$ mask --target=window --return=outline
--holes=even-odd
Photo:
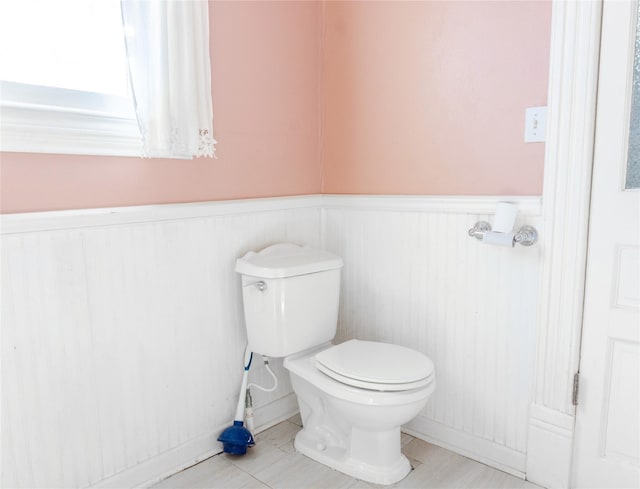
[[[636,20],[635,43],[633,68],[632,91],[632,103],[630,109],[630,126],[628,138],[628,151],[625,189],[640,189],[640,3],[636,11]]]
[[[119,0],[8,0],[0,5],[0,94],[2,141],[2,150],[8,151],[112,155],[140,155],[142,145],[130,89]]]

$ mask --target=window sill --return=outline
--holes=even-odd
[[[122,97],[118,97],[46,87],[40,87],[2,82],[2,91],[0,127],[2,151],[86,155],[132,156],[140,157],[143,153],[143,147],[135,115],[124,107]]]

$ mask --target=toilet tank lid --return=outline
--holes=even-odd
[[[258,252],[250,251],[236,261],[236,272],[245,275],[262,278],[282,278],[307,274],[341,268],[343,264],[342,258],[323,250],[289,243],[281,243],[265,248]]]

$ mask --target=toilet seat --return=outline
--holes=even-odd
[[[351,340],[324,350],[315,355],[315,365],[317,369],[326,375],[344,384],[359,388],[372,390],[393,392],[409,390],[425,386],[433,381],[434,369],[432,361],[420,352],[402,346],[378,342]]]
[[[335,347],[330,343],[326,343],[317,347],[286,357],[283,363],[284,368],[288,370],[291,376],[300,378],[309,383],[332,398],[359,405],[387,407],[403,405],[428,398],[436,388],[435,373],[431,378],[431,382],[422,387],[412,389],[396,391],[382,391],[377,389],[361,388],[344,383],[324,373],[317,367],[316,356],[323,351]]]
[[[363,389],[387,392],[392,392],[403,391],[422,387],[427,385],[432,381],[431,377],[414,382],[393,384],[385,383],[381,383],[367,382],[343,376],[327,368],[320,364],[316,364],[317,369],[333,379],[350,386]]]

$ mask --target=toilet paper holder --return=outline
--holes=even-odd
[[[518,229],[513,238],[513,246],[517,243],[523,246],[532,246],[538,241],[538,232],[533,226],[525,225]],[[485,232],[488,232],[492,230],[491,223],[484,221],[478,221],[468,232],[469,236],[474,237],[479,240],[483,239]]]

